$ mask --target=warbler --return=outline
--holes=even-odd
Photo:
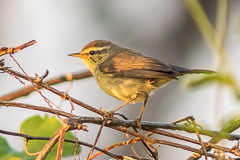
[[[201,69],[189,69],[167,64],[164,63],[156,59],[146,56],[139,52],[132,49],[125,48],[106,40],[96,40],[89,43],[83,48],[81,52],[77,53],[69,54],[69,56],[80,57],[91,72],[97,83],[107,94],[125,102],[125,103],[111,111],[112,114],[129,103],[132,103],[144,101],[142,109],[140,115],[136,121],[140,123],[149,95],[160,87],[175,79],[175,80],[179,79],[177,77],[187,74],[200,73],[204,73],[206,74],[213,73],[213,71]]]

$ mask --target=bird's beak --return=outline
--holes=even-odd
[[[69,56],[78,57],[82,59],[87,59],[88,56],[89,55],[81,52],[79,53],[74,53],[67,55]]]
[[[69,54],[68,56],[79,57],[80,57],[80,53],[71,53],[73,54]]]

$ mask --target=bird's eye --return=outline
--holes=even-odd
[[[93,50],[89,52],[90,55],[94,55],[95,54],[95,50],[94,52]]]

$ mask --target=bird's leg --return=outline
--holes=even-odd
[[[143,114],[143,113],[145,109],[148,98],[148,96],[146,100],[145,99],[141,110],[141,112],[138,118],[133,120],[137,123],[139,129],[141,130],[141,125],[140,124]]]
[[[112,119],[113,119],[113,114],[117,111],[125,106],[134,100],[136,98],[132,98],[130,99],[122,104],[122,105],[119,106],[113,110],[109,112],[106,112],[104,116],[104,117],[108,117]]]

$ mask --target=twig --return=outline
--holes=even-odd
[[[47,69],[44,75],[40,77],[39,77],[37,73],[34,75],[36,75],[35,79],[31,79],[24,70],[21,66],[13,56],[12,53],[13,51],[9,53],[10,56],[18,66],[24,74],[32,84],[32,86],[34,89],[34,90],[38,92],[40,96],[41,96],[51,109],[53,109],[53,108],[52,104],[53,105],[59,109],[61,110],[61,108],[59,107],[50,100],[45,96],[44,96],[42,92],[38,89],[37,84],[39,84],[44,80],[42,79],[46,78],[49,73],[49,72]],[[25,85],[25,83],[24,83],[16,77],[19,81]],[[56,114],[60,120],[62,119],[59,117],[60,116]],[[15,76],[14,74],[13,76]]]
[[[69,73],[65,75],[62,75],[58,77],[54,78],[51,79],[46,81],[45,83],[49,85],[54,85],[65,82],[73,80],[78,80],[86,78],[93,76],[92,75],[90,71],[81,71],[77,73]],[[26,96],[35,91],[33,87],[28,86],[10,93],[7,94],[0,97],[0,100],[10,101],[23,96]],[[38,89],[42,89],[44,87],[38,86],[37,85]]]
[[[0,59],[0,67],[3,67],[5,65],[4,62],[5,59]]]
[[[60,129],[59,132],[59,138],[57,152],[56,156],[56,160],[61,160],[63,149],[64,140],[67,130],[68,132],[68,128],[69,126],[65,123],[63,123],[61,128],[62,128],[64,129]]]
[[[203,151],[202,150],[198,150],[198,149],[183,145],[167,141],[157,139],[148,137],[147,139],[147,137],[135,132],[125,129],[118,127],[114,127],[118,125],[120,126],[131,127],[132,127],[132,125],[136,125],[134,121],[127,121],[123,122],[123,120],[115,120],[110,123],[106,123],[106,126],[111,127],[109,128],[115,129],[122,132],[127,133],[136,137],[140,137],[142,139],[147,141],[151,143],[156,143],[168,145],[178,148],[182,148],[182,149],[191,151],[199,153],[201,153],[202,155]],[[99,124],[99,126],[102,122],[102,120],[101,118],[91,117],[93,118],[85,117],[80,117],[76,119],[74,118],[72,119],[74,123],[90,123]],[[177,124],[174,128],[174,129],[168,126],[174,125],[171,123],[165,125],[161,124],[162,125],[161,127],[170,129],[171,128],[172,130],[176,130],[179,126],[182,130],[184,125]],[[147,122],[142,121],[141,124],[143,131],[146,127],[147,129],[146,124]],[[207,156],[213,157],[217,157],[214,155],[209,153],[205,153],[207,154]],[[223,148],[224,151],[227,151],[228,149],[215,145],[218,148],[220,149]],[[203,142],[204,145],[212,146],[213,147],[214,145],[212,145],[209,143],[205,143]],[[190,140],[190,142],[193,142],[197,144],[201,144],[197,141]],[[228,136],[225,135],[224,137],[232,137],[228,135]],[[150,122],[147,124],[151,125],[152,123]],[[196,132],[193,129],[192,133]],[[85,121],[88,119],[90,121]],[[131,125],[128,124],[131,123],[133,124]],[[223,135],[224,135],[224,133],[220,133]],[[156,127],[156,125],[153,126]],[[235,137],[235,135],[232,136]],[[178,138],[180,137],[178,136],[177,136]],[[154,132],[157,133],[159,132]],[[188,140],[189,142],[189,137]],[[126,125],[127,123],[128,125]],[[178,127],[176,127],[177,125]],[[154,131],[153,129],[152,131]],[[201,131],[200,129],[199,131]],[[172,137],[174,137],[173,135]],[[182,140],[184,140],[183,138]],[[176,135],[175,136],[176,138]]]
[[[240,119],[236,119],[238,120],[234,120],[227,124],[229,124],[229,125],[224,127],[220,132],[217,133],[226,133],[227,136],[227,134],[230,135],[234,135],[226,139],[232,140],[234,139],[235,140],[239,140],[240,138],[238,135],[230,134],[227,133],[230,133],[236,130],[240,127]],[[222,140],[222,139],[227,138],[223,135],[218,135],[214,136],[210,141],[209,139],[209,143],[215,144]],[[190,156],[187,160],[195,160],[201,158],[202,155],[201,154],[197,154],[193,153],[194,154]],[[213,147],[210,146],[206,147],[206,149],[207,152],[211,150],[212,148]],[[197,156],[199,157],[196,157]]]
[[[37,106],[29,104],[15,102],[3,101],[0,100],[0,106],[2,106],[15,107],[28,109],[40,111],[54,114],[57,114],[61,116],[67,117],[71,118],[69,117],[77,117],[77,116],[66,112],[57,110],[44,107],[40,106]]]
[[[137,137],[136,138],[126,141],[116,143],[109,146],[103,149],[106,151],[110,151],[109,150],[122,146],[128,145],[132,143],[136,143],[140,141],[141,139]],[[98,152],[90,157],[89,159],[93,159],[102,154],[102,152],[98,151],[100,152]]]
[[[78,122],[83,123],[91,123],[100,124],[102,123],[102,119],[101,118],[93,117],[78,117],[77,120]],[[116,126],[116,125],[129,127],[135,125],[136,125],[134,121],[127,121],[119,120],[115,120],[112,122],[105,125],[111,125]],[[183,129],[185,125],[180,124],[174,125],[171,123],[159,123],[158,122],[159,126],[158,127],[167,128],[176,130],[177,128],[182,129]],[[146,127],[148,131],[149,129],[148,128],[157,127],[157,124],[157,123],[148,122],[141,121],[141,125],[144,130]],[[218,135],[223,135],[224,138],[225,137],[230,137],[231,140],[235,138],[235,139],[239,139],[239,135],[237,138],[236,135],[232,135],[230,134],[226,136],[222,133]],[[21,106],[21,105],[25,106],[27,104],[20,104],[20,105],[16,103],[12,102],[7,102],[10,103],[12,105],[17,105]],[[59,115],[68,116],[72,116],[71,114],[67,115],[60,113],[63,111],[58,111],[60,112]],[[151,131],[156,133],[160,133],[158,131],[154,130],[149,130]],[[216,146],[209,145],[209,146],[214,147]],[[39,107],[35,106],[36,107],[35,109]],[[215,131],[212,132],[215,134]],[[52,111],[52,113],[56,113],[54,112]],[[152,126],[150,125],[155,124]],[[42,108],[41,106],[40,108]],[[189,130],[188,128],[187,130]],[[202,132],[204,132],[203,130]],[[208,132],[210,132],[209,130]],[[193,142],[192,140],[191,142]],[[225,149],[224,151],[226,151]],[[127,124],[129,125],[126,125]],[[148,127],[147,126],[148,124]],[[175,136],[176,138],[176,135]]]
[[[106,123],[108,120],[108,118],[106,118],[103,120],[98,132],[94,142],[93,146],[90,151],[88,155],[87,160],[89,160],[90,156],[91,157],[95,147],[100,137],[103,127]]]
[[[63,111],[54,110],[54,111],[48,108],[44,107],[27,104],[23,103],[0,101],[0,106],[17,107],[35,110],[46,112],[54,114],[56,113],[62,116],[69,117],[77,117],[72,119],[75,123],[85,123],[102,124],[102,119],[98,117],[79,117]],[[141,120],[141,125],[143,130],[151,131],[151,132],[164,134],[171,137],[172,136],[169,132],[157,130],[153,128],[158,128],[176,130],[182,130],[190,133],[194,133],[194,129],[190,125],[184,124],[177,124],[175,125],[171,123],[156,122],[142,121]],[[209,130],[204,130],[200,129],[199,132],[200,134],[212,137],[221,137],[221,139],[235,140],[239,140],[240,139],[240,135],[230,134],[225,130],[222,130],[222,132],[213,131]],[[112,123],[107,123],[106,126],[116,126],[133,127],[137,127],[136,123],[134,121],[130,120],[114,120],[110,122]],[[175,139],[176,137],[176,133],[175,135],[174,133]],[[180,140],[184,138],[180,137]],[[177,135],[177,136],[181,136],[180,135]]]
[[[47,155],[52,149],[58,141],[61,136],[65,135],[66,132],[70,130],[77,129],[86,131],[86,126],[85,126],[81,124],[68,125],[68,123],[69,119],[66,119],[61,126],[59,130],[55,132],[55,133],[48,142],[43,148],[36,158],[36,160],[44,160]],[[58,152],[61,152],[62,150],[61,146],[58,148]],[[58,159],[59,157],[60,155],[61,157],[61,153],[58,153]],[[63,139],[60,139],[61,142]],[[60,143],[60,144],[61,145],[62,143]]]
[[[24,150],[27,155],[31,156],[35,156],[39,154],[41,152],[31,153],[27,150],[28,139],[26,139],[26,141],[24,143]]]
[[[157,152],[153,151],[152,150],[145,141],[141,139],[141,143],[147,154],[152,157],[156,160],[158,159],[158,157]],[[129,120],[128,119],[125,115],[118,113],[114,113],[114,115],[117,115],[121,117],[125,120]],[[138,130],[134,127],[131,128],[136,132],[138,132]]]
[[[50,137],[42,137],[32,136],[25,134],[20,133],[12,132],[1,130],[0,129],[0,133],[3,134],[14,136],[27,138],[25,139],[30,140],[50,140]],[[122,156],[116,155],[106,151],[105,150],[98,147],[95,147],[96,150],[100,151],[109,156],[116,159],[121,159]],[[91,148],[93,145],[90,144],[85,142],[79,141],[77,141],[78,144]],[[65,142],[74,143],[76,143],[76,140],[64,139]]]
[[[185,131],[191,133],[195,133],[194,129],[191,125],[187,124],[177,124],[160,122],[141,121],[141,125],[143,130],[148,130],[146,131],[156,128],[169,129],[174,130],[178,130]],[[221,137],[221,139],[235,140],[239,140],[240,139],[240,135],[238,135],[226,133],[224,131],[220,132],[208,130],[199,129],[199,133],[210,137]],[[113,121],[109,121],[109,123],[106,123],[105,126],[109,126],[111,127],[115,126],[130,127],[137,127],[137,126],[134,120],[118,120],[114,119]],[[91,123],[101,125],[102,123],[102,119],[98,117],[79,117],[75,118],[71,118],[74,123]]]
[[[125,129],[118,127],[112,127],[110,128],[115,129],[124,133],[126,133],[136,137],[140,137],[140,138],[149,142],[150,143],[155,144],[155,143],[171,146],[177,148],[179,148],[193,152],[198,152],[196,153],[204,154],[202,150],[199,150],[195,148],[188,146],[172,142],[167,141],[145,136],[135,132]],[[210,153],[206,153],[208,157],[218,158],[222,159],[221,158],[215,155]],[[226,160],[224,157],[222,160]]]
[[[23,108],[51,113],[54,114],[56,113],[62,116],[71,118],[74,118],[71,120],[77,123],[85,123],[102,124],[102,119],[98,117],[78,117],[77,115],[73,115],[69,113],[62,111],[54,110],[54,111],[50,109],[45,107],[32,105],[23,103],[0,101],[0,106],[16,107]],[[155,133],[159,133],[164,134],[164,132],[166,132],[165,135],[170,136],[174,136],[169,133],[170,132],[162,131],[156,130],[156,128],[168,129],[175,130],[180,130],[185,131],[190,133],[194,133],[194,129],[190,125],[184,124],[177,124],[175,125],[171,123],[156,122],[142,121],[141,120],[141,125],[143,130],[150,131]],[[200,134],[205,135],[211,137],[220,137],[224,139],[233,140],[238,140],[240,139],[240,135],[230,134],[229,134],[227,130],[223,130],[220,132],[200,129],[199,132]],[[116,126],[133,127],[137,127],[135,122],[132,120],[114,120],[110,122],[112,123],[107,123],[106,126]],[[176,134],[174,134],[174,135],[176,139]],[[232,124],[235,125],[235,124],[236,123]],[[179,138],[182,139],[182,137]]]
[[[200,145],[201,143],[202,148],[205,158],[205,160],[207,160],[207,154],[206,149],[199,134],[199,132],[197,128],[197,126],[195,122],[195,120],[193,117],[191,120],[194,128],[195,130],[195,132],[198,138]]]
[[[13,47],[8,48],[6,47],[2,47],[0,50],[0,56],[11,53],[12,54],[17,52],[21,50],[34,44],[38,41],[34,40],[33,40],[31,41],[26,43],[22,45],[12,48]]]
[[[169,137],[176,138],[174,139],[184,140],[184,141],[196,144],[200,144],[199,141],[196,140],[191,138],[187,137],[181,135],[168,132],[163,130],[157,129],[151,129],[148,131],[154,132],[152,133],[163,135]],[[218,145],[216,145],[212,143],[207,142],[203,142],[203,143],[205,146],[209,146],[213,148],[221,150],[225,152],[228,152],[229,149]]]
[[[54,93],[62,97],[65,97],[65,99],[70,100],[74,103],[79,105],[88,110],[101,115],[102,115],[106,114],[100,110],[97,109],[76,99],[68,95],[66,95],[66,93],[61,92],[45,83],[41,82],[42,83],[37,83],[37,85],[50,91],[53,93]],[[24,79],[33,83],[34,83],[35,77],[32,77],[26,76],[16,71],[14,71],[8,68],[4,67],[2,68],[0,68],[0,70],[1,70],[11,75],[14,75],[20,78]]]
[[[131,149],[133,153],[137,158],[137,159],[141,159],[140,158],[135,149],[136,148],[134,148],[132,143],[129,143]],[[128,140],[128,141],[132,141],[131,140],[128,134],[127,133],[125,134]]]
[[[36,160],[44,160],[48,154],[52,149],[58,141],[58,140],[60,136],[60,131],[62,130],[66,131],[65,132],[69,130],[70,126],[68,125],[64,126],[62,125],[61,127],[53,136],[43,148],[36,158]]]

